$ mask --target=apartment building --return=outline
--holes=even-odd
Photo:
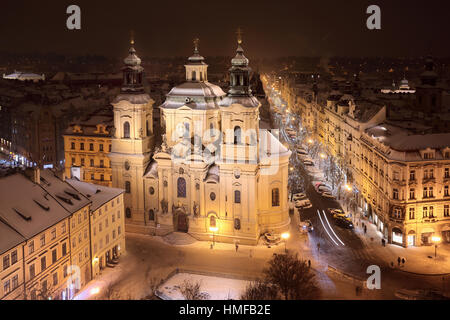
[[[67,129],[64,136],[65,168],[65,175],[68,177],[75,177],[83,181],[100,185],[108,186],[112,186],[112,173],[108,155],[111,150],[111,133],[113,129],[113,115],[112,110],[105,108],[97,111],[85,118],[72,122]]]
[[[52,171],[35,168],[22,172],[17,172],[0,178],[0,264],[0,299],[72,299],[102,268],[117,264],[119,256],[125,252],[124,220],[122,190],[76,181],[71,183]],[[93,242],[102,244],[93,257]],[[91,237],[91,231],[94,226],[102,230]]]
[[[123,189],[111,188],[90,184],[73,179],[66,181],[82,193],[92,201],[90,219],[90,224],[91,228],[90,232],[92,259],[92,271],[93,277],[97,276],[101,270],[108,266],[114,267],[118,257],[126,252],[125,244],[124,221]]]

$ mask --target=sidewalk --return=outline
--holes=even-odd
[[[356,217],[355,232],[368,247],[368,251],[372,253],[389,266],[393,263],[395,268],[401,271],[423,275],[437,275],[450,274],[450,249],[448,244],[440,244],[437,249],[437,258],[435,258],[435,247],[431,246],[411,247],[405,248],[398,245],[386,243],[385,247],[381,244],[382,233],[376,230],[376,226],[367,220]],[[405,258],[406,262],[398,267],[398,257]],[[367,226],[367,234],[364,234],[361,222]],[[356,228],[356,222],[358,225]]]

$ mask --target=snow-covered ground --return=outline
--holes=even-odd
[[[160,286],[159,291],[162,293],[161,298],[175,300],[185,300],[179,289],[185,280],[187,280],[194,284],[199,283],[201,292],[206,293],[209,300],[237,300],[244,291],[246,287],[251,281],[214,276],[186,273],[176,273]]]

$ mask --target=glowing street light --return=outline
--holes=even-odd
[[[218,230],[218,227],[214,226],[210,226],[209,229],[213,234],[213,246],[215,246],[215,232],[219,231]]]
[[[100,288],[99,287],[95,287],[91,289],[90,292],[91,295],[95,295],[99,293],[100,292]]]
[[[285,251],[287,254],[287,250],[286,243],[287,241],[290,237],[290,233],[288,232],[283,233],[281,234],[281,238],[284,240],[285,246]]]
[[[437,256],[437,247],[438,245],[441,241],[441,237],[439,236],[432,236],[432,241],[435,245],[435,259]]]
[[[346,184],[345,187],[347,190],[348,191],[352,191],[352,187],[348,184]]]
[[[313,144],[313,140],[312,139],[308,139],[307,141],[309,144]]]
[[[327,158],[325,157],[327,156],[323,153],[320,153],[320,157],[323,159]]]

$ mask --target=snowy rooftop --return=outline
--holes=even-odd
[[[12,228],[8,225],[2,222],[1,220],[1,216],[0,217],[0,254],[2,254],[18,245],[24,241],[25,241],[25,238]],[[1,215],[1,211],[0,214]]]
[[[114,188],[102,186],[80,181],[75,179],[67,179],[66,182],[83,194],[84,196],[92,201],[91,211],[94,211],[101,207],[105,203],[110,201],[118,196],[125,191],[122,189]]]
[[[70,213],[62,207],[54,197],[50,195],[39,185],[34,183],[22,174],[18,173],[0,179],[0,207],[0,219],[14,229],[24,237],[28,239],[68,217]],[[4,247],[2,239],[0,247]]]
[[[440,150],[450,146],[450,133],[422,134],[414,133],[414,130],[400,127],[387,123],[383,123],[381,124],[367,129],[366,132],[369,136],[388,146],[392,149],[394,149],[392,155],[394,155],[395,151],[406,152],[424,150],[428,148]],[[413,160],[418,157],[420,160],[420,156],[417,151],[414,155],[404,155],[405,159]],[[400,157],[400,154],[396,155]]]
[[[84,196],[70,185],[58,177],[50,170],[41,170],[41,187],[55,198],[58,202],[62,206],[71,213],[74,213],[84,207],[90,204],[90,200]]]

